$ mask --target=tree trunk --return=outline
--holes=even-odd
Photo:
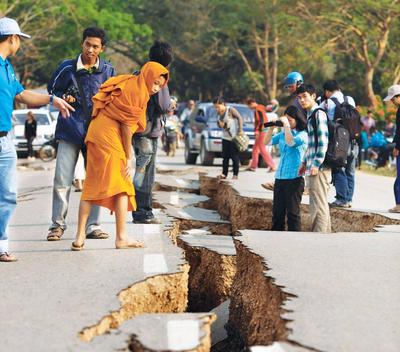
[[[374,108],[377,106],[377,100],[374,93],[373,86],[373,81],[374,73],[375,69],[372,67],[366,67],[365,79],[365,83],[366,95],[368,99],[368,105]]]

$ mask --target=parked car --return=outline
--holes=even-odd
[[[33,147],[34,151],[39,151],[43,144],[54,138],[55,131],[56,125],[56,121],[50,114],[49,109],[23,109],[19,110],[13,110],[13,139],[15,147],[18,152],[27,152],[27,141],[24,135],[24,131],[27,114],[30,110],[33,113],[37,122],[37,136],[33,142]]]
[[[213,165],[214,158],[221,157],[222,149],[222,137],[223,129],[217,125],[218,115],[212,103],[198,103],[190,117],[188,127],[185,132],[185,160],[186,164],[195,164],[199,155],[200,163],[207,166]],[[249,136],[250,141],[248,150],[244,152],[240,153],[240,159],[242,164],[247,165],[251,158],[252,149],[255,141],[254,130],[254,113],[247,105],[241,104],[227,104],[238,110],[243,119],[243,130],[245,134]]]

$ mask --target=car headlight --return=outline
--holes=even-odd
[[[54,138],[54,135],[52,134],[46,134],[45,133],[44,138],[50,140]]]
[[[218,138],[222,137],[223,133],[223,131],[219,130],[211,130],[210,132],[210,136],[214,138]]]

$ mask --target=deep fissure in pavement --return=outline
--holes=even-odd
[[[234,190],[230,184],[201,174],[200,179],[200,191],[191,188],[157,185],[157,190],[205,194],[211,199],[196,205],[201,208],[217,210],[222,217],[230,221],[230,224],[215,224],[202,221],[175,219],[166,231],[171,241],[184,250],[186,262],[182,275],[172,283],[173,291],[166,287],[165,278],[161,275],[148,279],[155,281],[140,288],[141,283],[136,284],[126,290],[126,294],[120,293],[121,309],[102,318],[98,324],[82,330],[81,337],[87,341],[116,327],[123,321],[142,313],[161,312],[208,312],[230,298],[229,320],[226,326],[228,338],[212,347],[211,351],[228,352],[244,351],[251,345],[269,345],[276,341],[284,341],[311,351],[318,351],[309,346],[301,346],[295,341],[288,340],[289,331],[287,325],[288,321],[282,318],[285,311],[282,306],[286,300],[295,299],[293,294],[285,292],[283,288],[276,285],[273,278],[265,274],[268,269],[262,258],[254,254],[239,241],[235,240],[237,256],[222,255],[204,247],[191,245],[179,238],[184,231],[207,228],[209,234],[229,236],[241,229],[251,229],[268,230],[271,226],[271,216],[265,215],[272,212],[272,200],[243,197]],[[372,232],[377,225],[400,224],[400,222],[376,214],[338,209],[331,209],[333,232]],[[134,351],[147,351],[134,336],[129,347]],[[308,213],[308,206],[302,206],[304,228],[309,226]],[[200,351],[209,351],[208,347]],[[156,206],[163,208],[162,203]]]
[[[272,224],[272,199],[246,197],[239,194],[228,182],[204,175],[200,175],[200,194],[208,196],[212,199],[211,203],[223,218],[231,222],[233,232],[242,229],[267,230],[271,230]],[[391,219],[381,215],[369,212],[353,211],[346,209],[332,208],[331,211],[332,232],[374,232],[376,227],[380,225],[400,225],[400,220]],[[302,231],[306,232],[310,231],[311,226],[308,205],[301,204],[302,220]]]

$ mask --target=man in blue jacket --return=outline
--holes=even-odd
[[[58,151],[53,190],[52,223],[46,240],[53,241],[60,240],[67,226],[66,219],[70,194],[76,165],[80,150],[86,159],[86,151],[84,141],[91,115],[92,107],[92,98],[98,91],[102,83],[116,74],[112,65],[99,58],[100,53],[103,52],[106,42],[106,34],[104,30],[94,27],[89,27],[83,31],[82,46],[82,51],[76,59],[63,61],[52,77],[48,85],[48,92],[62,98],[73,106],[75,111],[68,120],[59,115],[57,123],[55,137],[58,141]],[[93,206],[86,227],[87,238],[102,239],[108,238],[108,234],[101,231],[99,222],[100,210],[99,206]]]

